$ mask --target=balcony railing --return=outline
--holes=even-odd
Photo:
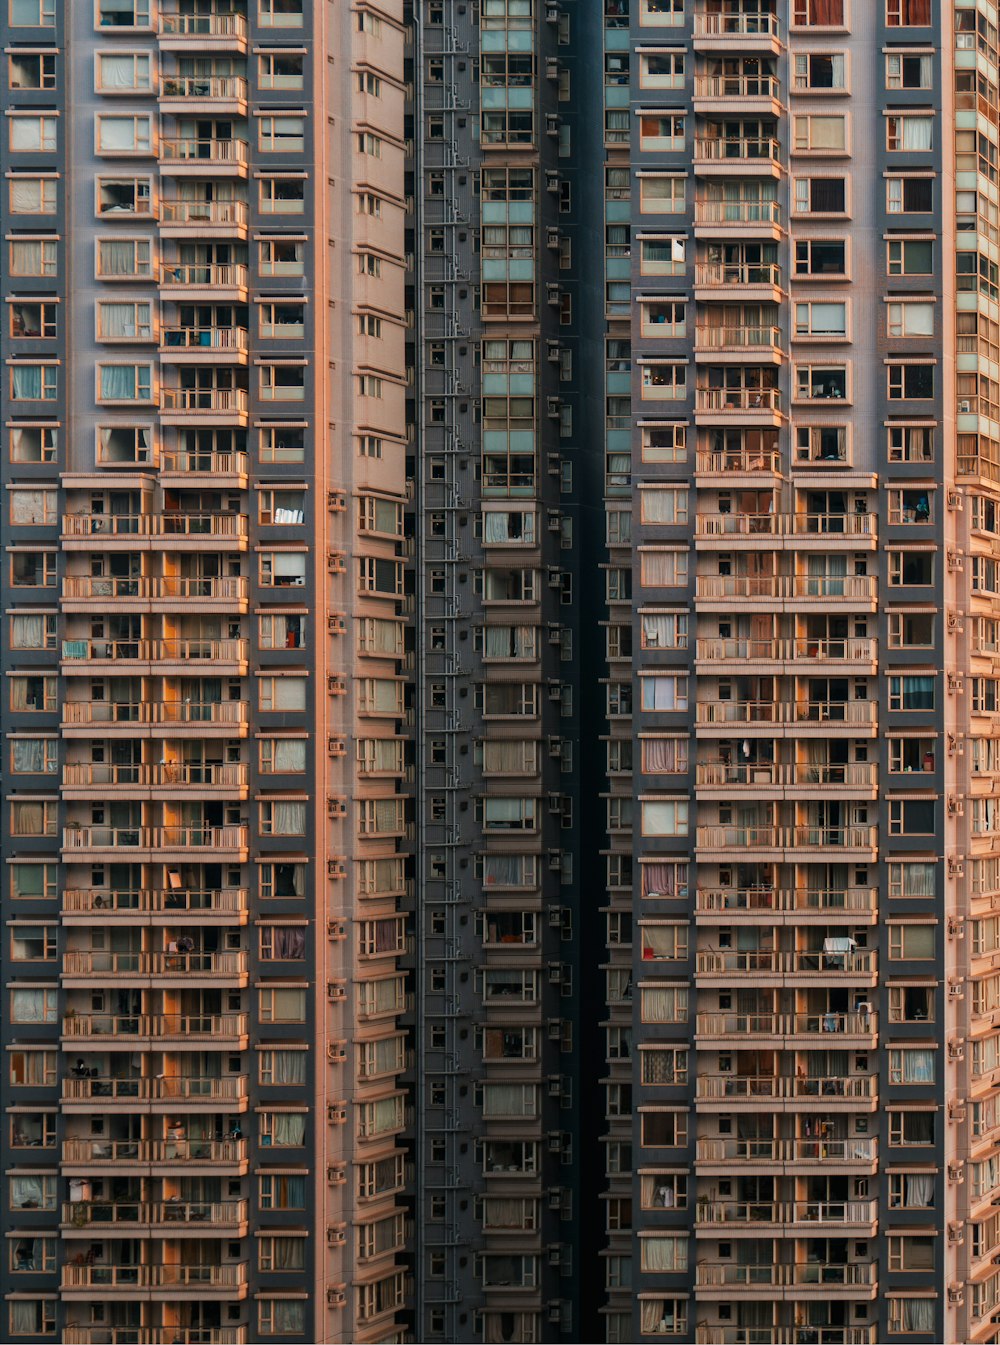
[[[709,1137],[697,1140],[697,1160],[708,1163],[729,1163],[824,1161],[867,1165],[878,1161],[878,1143],[875,1137],[858,1137],[838,1139],[805,1138],[784,1140],[771,1138],[743,1139],[733,1137],[715,1138]]]
[[[804,764],[786,765],[768,763],[715,761],[696,763],[696,783],[703,786],[723,788],[731,785],[746,786],[837,786],[851,788],[869,788],[877,785],[878,775],[877,764],[873,762],[808,765]]]
[[[247,662],[249,647],[247,640],[236,638],[215,639],[201,638],[169,638],[154,640],[71,639],[62,641],[62,659],[66,661],[98,661],[187,662],[201,660],[208,662],[235,663]]]
[[[877,909],[878,889],[868,887],[827,889],[805,887],[785,890],[768,887],[697,889],[697,910],[706,912],[774,911],[872,913]]]
[[[65,1140],[62,1146],[62,1163],[80,1165],[114,1163],[160,1163],[187,1162],[221,1166],[237,1164],[248,1159],[247,1141],[243,1139],[214,1140],[210,1139],[118,1140],[102,1138],[73,1137]]]
[[[755,201],[725,201],[696,199],[694,215],[695,225],[725,226],[735,228],[758,225],[780,227],[782,221],[781,206],[777,200],[763,199]]]
[[[84,513],[63,515],[62,530],[64,538],[72,538],[96,536],[129,538],[190,536],[205,537],[213,539],[246,538],[248,531],[248,516],[233,512],[197,512],[193,513],[172,511],[168,513],[146,514],[96,514]]]
[[[725,700],[703,702],[696,706],[696,722],[703,724],[740,724],[837,723],[859,725],[871,725],[877,723],[877,703],[873,701],[752,701]]]
[[[695,388],[695,410],[724,413],[767,412],[781,413],[781,393],[779,388]],[[726,460],[733,459],[740,463],[748,454],[728,451],[724,453],[703,453],[698,456],[708,459],[722,458]],[[702,467],[698,470],[747,470],[742,467],[724,467]],[[760,456],[760,450],[754,450],[749,456],[756,458]],[[775,452],[774,457],[780,459],[780,455]]]
[[[877,1326],[846,1327],[817,1325],[760,1327],[741,1327],[702,1325],[696,1328],[694,1345],[877,1345]]]
[[[700,1074],[696,1081],[696,1097],[703,1100],[808,1099],[846,1099],[865,1100],[877,1097],[878,1081],[874,1075],[844,1076],[840,1075],[814,1078],[763,1075],[758,1076]]]
[[[776,164],[780,158],[780,144],[776,137],[741,136],[729,137],[695,136],[694,141],[694,162],[731,163],[736,171],[741,163],[766,161]]]
[[[761,474],[769,472],[777,475],[781,474],[781,453],[756,450],[735,450],[733,451],[698,451],[696,458],[696,471],[700,474],[725,474],[730,473]]]
[[[207,263],[162,263],[160,274],[160,285],[165,288],[180,287],[199,287],[209,289],[238,288],[243,289],[247,287],[249,274],[247,266],[242,264]]]
[[[216,976],[222,978],[244,976],[248,970],[248,954],[238,950],[211,952],[115,952],[99,950],[69,950],[64,953],[62,961],[62,973],[64,977],[87,976],[110,976],[115,977],[165,975],[185,975],[195,977]]]
[[[247,1081],[244,1076],[194,1077],[174,1075],[142,1078],[122,1078],[109,1076],[67,1077],[62,1080],[62,1102],[119,1102],[174,1101],[181,1103],[236,1104],[247,1098]]]
[[[703,75],[694,77],[694,94],[697,99],[752,99],[756,98],[779,99],[780,83],[776,76],[765,74],[755,75]]]
[[[139,1036],[163,1039],[195,1036],[201,1038],[239,1038],[247,1035],[249,1018],[246,1014],[169,1014],[141,1015],[87,1014],[78,1013],[74,1016],[67,1014],[63,1021],[63,1034],[71,1038],[126,1038]]]
[[[245,476],[249,469],[249,456],[242,452],[209,452],[181,450],[177,451],[164,451],[161,459],[163,473],[186,473]]]
[[[160,221],[163,226],[191,226],[202,229],[208,226],[220,226],[246,228],[249,221],[249,208],[247,202],[240,200],[229,200],[197,201],[160,198]]]
[[[247,1345],[247,1328],[243,1326],[215,1327],[187,1327],[174,1325],[155,1327],[101,1325],[93,1326],[70,1322],[64,1329],[62,1338],[65,1345]]]
[[[741,263],[724,264],[726,263],[698,263],[695,268],[695,286],[726,288],[745,286],[758,286],[781,287],[781,267],[774,263],[753,264]]]
[[[776,14],[747,12],[745,13],[695,13],[694,18],[694,36],[719,37],[780,37],[780,24]]]
[[[699,951],[697,955],[697,974],[717,976],[726,973],[756,974],[765,973],[799,974],[874,975],[877,969],[877,953],[873,950],[856,948],[851,951],[802,950],[782,951],[761,949],[753,950],[724,949]],[[877,829],[862,828],[866,833]],[[859,1021],[867,1015],[858,1015]]]
[[[248,347],[248,331],[242,328],[166,326],[161,329],[160,338],[160,349],[166,352],[177,350],[226,351],[245,353]]]
[[[780,349],[782,342],[781,330],[778,326],[766,325],[733,325],[729,326],[699,325],[695,329],[695,350],[706,350],[736,349],[743,350],[768,349]]]
[[[178,98],[196,100],[209,100],[246,101],[248,87],[246,79],[236,76],[180,76],[172,75],[160,77],[160,97],[168,99]]]
[[[234,824],[226,826],[175,826],[153,827],[67,826],[63,832],[63,849],[68,850],[111,849],[202,849],[210,851],[239,851],[247,849],[249,844],[249,829],[245,826]]]
[[[795,575],[698,575],[696,579],[696,597],[704,599],[782,599],[795,598],[837,601],[874,602],[878,593],[876,576],[866,575],[825,576]]]
[[[229,1264],[189,1265],[175,1263],[167,1265],[134,1265],[122,1266],[102,1264],[65,1264],[62,1269],[61,1289],[65,1290],[96,1289],[96,1290],[149,1288],[156,1289],[236,1289],[246,1284],[246,1266],[242,1263]]]
[[[165,12],[161,10],[159,16],[159,31],[162,36],[200,39],[216,37],[235,38],[245,41],[247,37],[247,20],[244,14],[232,12],[196,14]]]
[[[764,1202],[742,1201],[700,1201],[696,1204],[696,1222],[712,1224],[784,1224],[795,1222],[822,1224],[866,1224],[876,1221],[878,1205],[877,1200],[844,1201]]]
[[[248,144],[241,140],[208,138],[200,139],[181,137],[161,137],[159,144],[159,157],[161,162],[172,163],[182,162],[208,166],[221,164],[244,165],[248,162]]]
[[[695,521],[695,536],[702,537],[814,536],[824,538],[859,538],[874,537],[877,529],[877,516],[870,514],[763,513],[759,514],[731,513],[715,514],[698,512]]]
[[[229,1229],[247,1221],[248,1203],[244,1200],[208,1202],[179,1200],[159,1202],[129,1201],[106,1202],[95,1200],[65,1204],[62,1209],[62,1222],[77,1228],[97,1225],[130,1224],[155,1225],[200,1223]]]
[[[86,763],[68,763],[63,769],[63,785],[67,788],[92,788],[97,786],[155,788],[164,788],[176,785],[240,789],[249,785],[249,769],[246,763],[198,762],[194,763],[178,762],[144,765],[117,765],[110,763]]]
[[[161,600],[166,599],[243,602],[247,600],[249,592],[248,580],[241,576],[203,577],[187,577],[171,576],[160,578],[144,576],[129,578],[102,576],[71,575],[64,578],[62,593],[64,600],[86,601],[93,600],[121,600],[128,599]]]
[[[241,914],[248,909],[248,890],[239,888],[202,890],[186,889],[153,890],[65,889],[63,895],[63,914],[83,913],[160,912],[167,914],[194,912],[209,914]]]
[[[877,1266],[873,1263],[856,1263],[840,1264],[824,1262],[808,1262],[772,1265],[743,1265],[731,1263],[702,1263],[696,1266],[696,1284],[700,1287],[743,1287],[750,1288],[808,1286],[868,1287],[877,1284]]]
[[[697,827],[697,847],[708,849],[801,849],[824,848],[873,850],[877,849],[877,826],[807,826],[783,827],[764,824],[759,826],[713,825]]]
[[[62,720],[66,725],[128,723],[184,726],[193,724],[214,725],[241,725],[247,723],[249,710],[247,702],[233,701],[205,702],[182,700],[167,700],[159,703],[145,702],[107,701],[64,701],[62,708]]]
[[[712,1012],[696,1014],[696,1030],[698,1035],[712,1038],[743,1037],[839,1035],[872,1036],[877,1030],[877,1015],[873,1013],[840,1013],[832,1012],[792,1014]]]
[[[740,662],[758,660],[774,661],[805,660],[873,663],[877,657],[877,640],[870,638],[817,638],[803,637],[785,640],[757,639],[746,637],[733,637],[724,639],[699,639],[696,645],[697,660]]]

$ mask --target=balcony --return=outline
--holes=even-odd
[[[791,673],[800,671],[802,662],[811,663],[810,672],[819,671],[821,665],[834,665],[838,669],[846,670],[845,665],[874,674],[877,662],[877,640],[870,638],[823,638],[801,637],[793,639],[757,639],[745,637],[699,639],[696,643],[696,659],[698,663],[731,663],[738,665],[755,664],[753,669],[743,667],[744,671],[769,671]]]
[[[222,1232],[227,1236],[245,1236],[248,1216],[248,1206],[245,1200],[207,1202],[178,1200],[157,1202],[107,1202],[96,1200],[65,1204],[62,1208],[62,1230],[86,1230],[90,1236],[95,1236],[109,1225],[123,1225],[122,1230],[115,1229],[115,1236],[145,1232],[166,1232],[173,1237],[184,1235],[177,1225],[200,1225],[196,1231],[212,1235]]]
[[[774,263],[752,264],[719,262],[715,263],[700,263],[695,265],[695,300],[700,301],[723,300],[735,302],[740,300],[779,303],[782,297],[781,267]]]
[[[207,360],[215,364],[246,364],[248,359],[248,332],[245,328],[166,326],[161,328],[159,351],[162,363],[191,364]]]
[[[248,88],[246,79],[238,76],[189,76],[161,75],[159,93],[159,109],[161,113],[177,116],[192,116],[201,113],[208,115],[246,115]]]
[[[209,138],[199,139],[184,137],[160,137],[158,155],[161,172],[165,174],[202,176],[209,172],[212,176],[228,177],[237,176],[246,178],[249,158],[247,142],[241,140]]]
[[[726,485],[763,485],[766,475],[779,480],[782,476],[781,453],[755,448],[728,450],[699,450],[696,456],[696,472],[698,476],[722,476],[726,478]],[[770,396],[765,389],[760,395],[765,398]]]
[[[165,1173],[152,1173],[148,1175],[170,1175],[178,1164],[195,1169],[204,1166],[205,1170],[229,1169],[234,1176],[246,1171],[248,1160],[247,1140],[243,1139],[213,1140],[209,1139],[119,1140],[77,1137],[65,1139],[62,1146],[62,1168],[81,1168],[84,1175],[101,1173],[104,1168],[129,1167],[167,1168]]]
[[[842,797],[848,794],[852,797],[872,797],[878,782],[878,768],[875,762],[835,764],[794,764],[784,765],[771,762],[720,761],[697,762],[696,769],[696,785],[701,789],[722,791],[723,798],[734,789],[766,792],[796,790],[805,794],[814,793],[820,798],[828,797],[832,788]],[[715,707],[698,705],[698,711],[710,712]]]
[[[159,284],[165,298],[173,302],[194,301],[238,302],[247,300],[249,274],[247,266],[242,264],[194,263],[165,263],[161,264]]]
[[[768,912],[791,913],[795,918],[787,923],[794,923],[810,918],[828,923],[831,915],[840,916],[849,912],[852,922],[870,923],[874,921],[878,903],[878,890],[870,887],[826,889],[808,887],[784,890],[760,886],[747,888],[697,889],[696,908],[701,915],[716,914],[723,917],[723,924],[742,914],[757,922]]]
[[[797,826],[754,825],[744,826],[730,824],[699,826],[696,833],[696,842],[703,864],[708,859],[706,852],[718,851],[720,860],[732,861],[735,851],[753,851],[757,858],[803,862],[834,862],[837,856],[824,854],[828,849],[839,853],[839,857],[868,862],[874,862],[877,855],[878,827],[866,825],[846,826],[801,825]]]
[[[789,1175],[801,1164],[838,1164],[853,1168],[860,1166],[866,1168],[878,1163],[878,1141],[874,1137],[778,1139],[740,1139],[732,1137],[708,1137],[697,1140],[697,1162],[709,1165],[751,1164],[769,1166],[791,1164],[796,1166]]]
[[[121,860],[123,851],[133,863],[209,861],[246,862],[249,852],[249,827],[233,824],[225,826],[174,826],[152,827],[67,826],[63,831],[62,849],[67,862],[91,862]]]
[[[71,1322],[64,1327],[62,1339],[65,1345],[247,1345],[247,1328],[243,1326],[213,1327],[186,1327],[178,1325],[151,1327],[100,1325],[94,1326]]]
[[[233,487],[245,489],[249,470],[249,456],[244,452],[233,452],[166,450],[162,453],[160,479],[163,484],[175,487],[182,485],[202,487]],[[174,476],[186,477],[195,474],[199,480],[190,482],[175,482],[169,479]]]
[[[716,362],[761,362],[780,363],[784,357],[781,328],[773,325],[722,325],[700,324],[695,327],[694,340],[695,355]]]
[[[150,889],[130,890],[98,889],[64,889],[61,914],[67,923],[94,924],[93,917],[122,916],[124,922],[134,917],[136,923],[143,925],[168,923],[218,925],[245,924],[248,911],[248,890],[239,888],[195,890],[179,888],[162,891]],[[162,916],[162,921],[149,921],[149,913]],[[87,917],[75,922],[73,916]]]
[[[191,983],[230,988],[244,988],[248,982],[248,954],[238,950],[210,952],[115,952],[70,949],[63,954],[61,979],[65,988],[87,988],[93,981],[102,980],[113,986],[139,986],[155,989],[181,988]]]
[[[765,1288],[814,1287],[821,1290],[851,1288],[874,1289],[877,1284],[877,1266],[873,1263],[849,1263],[843,1264],[812,1262],[770,1265],[743,1265],[736,1263],[697,1262],[696,1271],[696,1286],[707,1289],[758,1289]]]
[[[696,1080],[696,1098],[701,1102],[720,1102],[725,1110],[734,1105],[749,1104],[749,1110],[757,1110],[762,1100],[784,1100],[787,1106],[802,1104],[802,1110],[813,1111],[818,1098],[825,1108],[831,1106],[850,1111],[873,1111],[877,1108],[878,1080],[874,1075],[832,1076],[813,1078],[764,1075],[751,1076],[731,1074],[699,1074]]]
[[[759,200],[737,201],[696,198],[694,205],[695,238],[739,240],[748,239],[777,241],[784,232],[781,204],[776,200],[763,196]]]
[[[160,197],[160,227],[162,236],[184,238],[194,232],[200,242],[209,238],[246,239],[249,222],[249,206],[244,200],[181,200]]]
[[[733,115],[760,115],[773,118],[781,115],[780,82],[776,76],[768,74],[750,74],[712,75],[698,74],[694,80],[694,110],[700,114],[724,112]]]
[[[815,1226],[831,1226],[835,1228],[857,1230],[863,1237],[871,1234],[878,1216],[878,1200],[763,1202],[698,1200],[696,1207],[696,1225],[746,1225],[758,1233],[763,1225],[773,1226],[782,1233],[789,1233],[796,1225]]]
[[[756,1039],[768,1039],[755,1044],[764,1046],[768,1040],[776,1047],[810,1047],[825,1046],[864,1049],[874,1046],[877,1032],[877,1015],[873,1013],[842,1013],[832,1012],[787,1014],[763,1013],[745,1014],[722,1011],[696,1014],[696,1036],[711,1042],[729,1042],[746,1047],[753,1045]],[[810,1039],[822,1037],[822,1042]]]
[[[220,738],[245,737],[248,730],[249,708],[247,702],[233,701],[206,702],[173,699],[160,702],[122,702],[109,700],[87,701],[64,701],[62,707],[62,726],[64,731],[85,730],[72,736],[94,736],[92,730],[96,726],[111,732],[122,730],[133,732],[144,726],[151,730],[142,736],[189,738],[193,736]]]
[[[186,1049],[201,1050],[208,1044],[213,1049],[246,1048],[249,1022],[247,1014],[185,1014],[119,1015],[96,1013],[67,1014],[63,1021],[63,1038],[77,1045],[88,1043],[105,1048],[120,1045],[124,1050],[153,1049],[155,1044],[169,1043]]]
[[[175,1263],[167,1265],[147,1265],[67,1264],[63,1266],[60,1287],[65,1296],[86,1298],[124,1290],[127,1297],[134,1297],[136,1290],[151,1291],[155,1301],[169,1302],[174,1296],[233,1298],[247,1296],[246,1263],[193,1265]]]
[[[67,611],[90,612],[92,603],[107,610],[127,612],[144,611],[163,613],[176,612],[182,604],[190,603],[200,613],[246,613],[249,591],[249,582],[244,576],[192,577],[169,576],[160,578],[146,576],[128,577],[72,575],[64,578],[62,588],[63,608]],[[115,603],[114,608],[108,608],[108,603]]]
[[[878,1329],[875,1325],[850,1327],[840,1326],[778,1326],[761,1328],[703,1325],[696,1327],[695,1345],[878,1345]]]
[[[813,977],[828,978],[836,982],[857,980],[860,984],[872,983],[877,973],[877,951],[855,947],[848,952],[821,949],[784,951],[767,949],[746,950],[726,949],[705,949],[697,953],[697,974],[701,979],[737,975],[768,979],[775,977],[801,977],[806,983]],[[823,1014],[815,1017],[833,1022],[838,1016]],[[867,832],[876,828],[858,828]]]
[[[247,798],[249,783],[249,766],[245,763],[199,762],[192,763],[178,762],[150,765],[120,765],[84,762],[68,763],[62,770],[63,797],[69,799],[94,797],[95,791],[106,797],[141,797],[154,799],[189,798],[192,786],[204,797],[238,800]]]
[[[228,1110],[245,1111],[248,1104],[247,1079],[243,1076],[204,1077],[176,1075],[139,1078],[122,1078],[95,1074],[85,1077],[65,1077],[62,1081],[62,1103],[69,1111],[90,1115],[95,1109],[118,1108],[127,1111],[150,1107],[159,1114],[169,1114],[181,1107],[186,1110],[217,1109],[221,1104]],[[80,1045],[82,1033],[74,1036],[74,1048]]]
[[[878,723],[878,707],[876,701],[806,701],[792,700],[776,701],[704,700],[696,705],[696,724],[707,726],[756,726],[770,729],[788,725],[822,725],[825,731],[839,725],[849,729],[873,729]],[[771,771],[770,764],[764,763],[763,767],[752,766],[748,783],[772,783],[755,777],[753,770]]]
[[[735,575],[697,575],[695,582],[696,599],[705,603],[722,602],[728,605],[722,610],[731,610],[730,604],[735,600],[752,601],[777,611],[784,610],[782,605],[792,599],[796,605],[791,610],[796,614],[825,610],[830,605],[853,605],[861,609],[875,611],[877,603],[877,578],[872,575],[817,576],[802,574],[783,575],[771,574]]]
[[[247,671],[249,643],[243,639],[168,638],[153,640],[70,639],[63,641],[61,671],[65,674],[93,675],[97,670],[93,665],[101,665],[101,670],[115,669],[120,672],[122,663],[129,663],[129,674],[165,676],[190,675],[192,661],[201,661],[206,675],[231,674],[245,676]]]
[[[708,53],[763,54],[779,54],[783,41],[779,19],[775,14],[752,12],[736,13],[695,13],[694,18],[694,49]]]
[[[93,514],[85,512],[63,515],[61,539],[67,550],[134,551],[151,550],[158,539],[165,539],[170,550],[205,549],[217,550],[246,549],[248,533],[248,516],[234,512],[186,512],[173,510],[154,514]]]
[[[197,54],[246,51],[248,29],[245,15],[237,12],[205,13],[196,14],[160,11],[159,18],[159,41],[161,49],[177,51],[186,54]]]
[[[717,542],[726,550],[738,545],[744,540],[751,546],[761,537],[785,538],[794,543],[801,538],[806,548],[821,540],[824,550],[841,541],[849,543],[854,550],[867,544],[874,549],[877,527],[877,515],[871,514],[762,513],[758,514],[698,512],[695,518],[695,536],[700,541]]]
[[[778,139],[770,136],[694,136],[693,167],[698,176],[734,176],[742,178],[763,176],[777,178],[781,175],[781,151]]]

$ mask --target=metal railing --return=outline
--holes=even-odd
[[[769,887],[750,887],[746,888],[698,889],[696,900],[697,909],[701,911],[752,912],[763,910],[817,912],[875,912],[878,900],[877,888],[859,888],[818,889],[814,888],[776,889]]]
[[[160,77],[160,98],[231,100],[246,101],[248,88],[247,79],[237,76],[183,76],[172,75]]]
[[[246,1036],[250,1018],[245,1014],[179,1014],[147,1015],[81,1014],[68,1015],[63,1019],[63,1034],[71,1038],[125,1037],[182,1038],[190,1036],[231,1039]]]
[[[247,1096],[247,1080],[245,1076],[209,1077],[175,1075],[140,1078],[120,1078],[108,1076],[67,1077],[62,1080],[62,1101],[67,1102],[95,1102],[174,1101],[188,1104],[202,1102],[211,1104],[239,1102]],[[72,1035],[108,1035],[78,1032]]]
[[[834,638],[758,639],[749,637],[698,639],[696,646],[697,660],[721,661],[774,660],[803,660],[859,662],[874,663],[877,657],[877,641],[872,638]]]
[[[160,225],[191,226],[203,228],[208,225],[247,227],[249,220],[249,207],[246,201],[234,199],[224,199],[209,201],[196,201],[160,198]]]
[[[248,909],[248,890],[240,888],[225,889],[177,889],[157,890],[65,889],[63,895],[63,913],[79,913],[102,912],[107,913],[145,911],[169,913],[192,911],[240,915]]]
[[[173,952],[115,952],[100,950],[71,950],[64,952],[62,963],[63,977],[84,976],[111,976],[115,977],[181,974],[193,976],[239,977],[248,972],[248,955],[240,950]]]
[[[162,137],[159,143],[159,158],[161,162],[173,163],[226,164],[246,165],[248,161],[248,144],[241,140],[208,138],[200,139],[181,137]]]

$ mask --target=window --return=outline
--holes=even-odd
[[[846,179],[841,177],[815,177],[811,178],[794,178],[793,207],[796,214],[846,214]]]
[[[835,154],[844,153],[847,149],[847,132],[846,117],[842,115],[810,115],[793,116],[793,152],[798,153],[812,152],[816,153]]]
[[[99,114],[96,119],[96,137],[95,152],[99,155],[111,156],[134,155],[149,155],[152,151],[152,125],[150,116],[145,114],[125,115]]]
[[[797,92],[820,90],[846,90],[845,54],[841,53],[811,53],[794,55],[794,76],[793,87]]]
[[[262,1297],[258,1303],[258,1328],[261,1336],[279,1335],[301,1335],[305,1329],[306,1305],[303,1300]],[[283,0],[260,0],[261,5],[278,5]],[[275,1239],[275,1241],[293,1241],[293,1239]]]
[[[887,427],[888,447],[888,457],[890,462],[917,462],[928,463],[934,461],[934,425],[891,425]]]
[[[936,1065],[936,1057],[934,1049],[889,1049],[889,1083],[894,1084],[931,1084],[935,1083]]]
[[[914,302],[893,303],[887,304],[887,334],[891,337],[934,337],[934,315],[935,307],[932,302]]]
[[[147,54],[129,52],[119,53],[100,52],[95,55],[95,86],[100,92],[115,94],[153,91],[151,57]]]
[[[57,886],[55,865],[40,863],[18,863],[9,866],[10,876],[10,897],[16,900],[29,900],[50,899],[55,898]]]
[[[640,548],[640,581],[643,587],[683,587],[688,583],[688,553],[684,551],[655,548]]]
[[[933,364],[925,363],[898,364],[890,363],[887,367],[887,389],[889,398],[895,400],[930,400],[934,398],[935,378],[935,368]]]
[[[644,400],[682,400],[686,397],[687,377],[687,366],[682,363],[672,363],[656,361],[646,361],[641,364],[641,395]]]
[[[688,803],[686,799],[646,799],[641,802],[641,816],[642,832],[643,836],[662,837],[684,836],[688,835]]]
[[[261,174],[258,185],[258,206],[261,214],[290,215],[302,215],[305,209],[306,178],[282,177]]]
[[[264,800],[259,803],[259,825],[262,834],[270,836],[301,836],[306,833],[307,809],[305,802],[294,801]]]
[[[100,217],[111,218],[137,217],[146,218],[151,217],[151,179],[147,177],[130,177],[124,178],[99,176],[96,180],[96,212]],[[145,246],[150,246],[148,239]]]
[[[886,54],[886,73],[885,80],[887,89],[921,89],[928,90],[933,88],[933,58],[931,54],[911,54],[904,51]]]
[[[282,91],[304,90],[304,55],[300,52],[285,52],[279,51],[263,51],[258,53],[258,87],[263,90]]]
[[[58,179],[51,177],[30,176],[23,174],[9,174],[8,179],[8,201],[10,213],[14,215],[52,215],[56,213],[58,194]]]
[[[305,1264],[305,1256],[306,1238],[299,1236],[263,1236],[258,1239],[258,1267],[261,1271],[274,1272],[303,1272]]]
[[[793,9],[792,22],[794,26],[813,27],[843,27],[845,23],[845,8],[846,0],[793,0]]]
[[[11,616],[10,637],[10,645],[11,649],[52,650],[56,648],[56,618],[52,615],[21,614]]]
[[[846,243],[842,240],[810,239],[796,241],[795,247],[794,273],[798,278],[807,276],[815,279],[832,278],[840,278],[846,275]]]
[[[56,19],[57,0],[9,0],[9,23],[11,28],[32,27],[55,27]]]
[[[932,959],[935,955],[935,928],[934,924],[914,923],[897,923],[889,925],[889,956],[891,960]]]
[[[57,1304],[54,1298],[39,1298],[35,1300],[14,1300],[9,1303],[9,1328],[11,1337],[55,1335],[56,1326],[56,1310]]]
[[[258,616],[258,642],[262,649],[300,649],[305,647],[305,636],[306,616],[298,614],[270,614]]]
[[[292,402],[300,402],[305,400],[306,381],[306,365],[300,362],[290,363],[262,363],[259,372],[260,383],[259,387],[261,400],[265,401]]]
[[[57,400],[59,367],[55,364],[32,364],[11,362],[9,366],[10,380],[10,395],[13,400],[52,401]]]
[[[126,29],[149,28],[151,21],[151,0],[97,0],[96,28],[125,31]]]
[[[139,238],[117,238],[113,239],[99,239],[97,245],[97,274],[99,278],[111,280],[151,279],[153,274],[152,259],[152,245],[150,240]]]
[[[8,116],[8,145],[11,153],[46,153],[55,152],[57,148],[58,126],[58,119],[51,115],[31,115],[24,113],[15,113]]]
[[[260,677],[259,682],[259,708],[263,711],[304,711],[307,707],[307,682],[304,677],[284,675],[280,677]]]
[[[887,213],[930,213],[933,209],[933,195],[934,181],[932,177],[920,177],[900,176],[888,178],[886,184],[887,201],[886,199]]]
[[[24,1024],[57,1023],[58,990],[54,986],[50,988],[24,989],[16,989],[11,992],[10,1022]]]
[[[914,275],[929,276],[933,274],[934,247],[932,239],[906,239],[902,240],[890,239],[887,244],[887,274],[891,276]]]
[[[259,321],[259,335],[265,339],[303,339],[305,335],[305,304],[301,301],[280,300],[264,302],[258,305]]]
[[[645,112],[639,116],[639,148],[643,151],[682,151],[685,144],[685,118],[681,115],[670,113],[653,113]]]
[[[647,174],[639,178],[640,210],[645,213],[684,213],[686,198],[686,179],[682,176],[671,176],[660,174]]]
[[[688,1238],[661,1234],[651,1234],[640,1239],[640,1264],[643,1271],[661,1273],[668,1272],[686,1272],[688,1265]]]
[[[10,557],[10,583],[13,588],[54,588],[56,583],[57,558],[54,552],[44,551],[12,551]],[[42,708],[29,705],[24,708]]]
[[[55,277],[58,273],[58,245],[55,239],[24,239],[9,243],[9,267],[11,276],[30,277]]]
[[[302,463],[305,459],[305,427],[297,425],[264,425],[259,428],[259,454],[261,463]]]
[[[106,343],[123,342],[148,342],[154,339],[151,302],[145,301],[98,301],[97,306],[97,339]]]
[[[843,302],[816,302],[797,302],[794,307],[794,334],[795,338],[814,337],[826,340],[835,339],[847,339],[847,304]]]
[[[278,115],[266,115],[258,117],[258,146],[261,151],[268,153],[296,154],[304,152],[306,119],[301,115],[282,114]]]
[[[887,1299],[888,1309],[888,1331],[893,1334],[920,1333],[930,1335],[935,1329],[936,1298],[922,1298],[894,1296]]]
[[[915,675],[911,676],[889,676],[889,709],[901,711],[924,711],[933,710],[935,705],[935,677],[931,675]]]
[[[933,148],[933,133],[934,119],[929,116],[903,115],[904,116],[891,115],[886,118],[886,146],[888,151],[903,152],[930,152]]]
[[[930,26],[931,21],[932,0],[886,0],[886,23],[888,27],[903,26]]]
[[[305,989],[293,988],[263,988],[258,991],[260,1020],[266,1023],[305,1023],[307,1015],[307,993]]]
[[[262,276],[274,277],[303,276],[305,272],[306,241],[299,239],[277,238],[266,238],[259,241],[259,271]]]
[[[152,401],[152,364],[97,364],[98,386],[97,399],[103,403],[148,402]]]
[[[258,0],[258,22],[261,27],[292,28],[302,27],[304,21],[303,0]]]
[[[914,1271],[933,1272],[935,1263],[934,1252],[935,1241],[934,1237],[912,1236],[889,1236],[888,1241],[888,1257],[890,1271]]]
[[[11,743],[11,771],[15,774],[55,774],[57,770],[58,752],[57,742],[53,739],[12,738]]]

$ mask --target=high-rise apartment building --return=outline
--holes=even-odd
[[[2,633],[3,1335],[20,1345],[249,1345],[253,1342],[690,1342],[694,1345],[863,1345],[1000,1340],[1000,612],[1000,41],[995,0],[6,0],[3,45]]]

